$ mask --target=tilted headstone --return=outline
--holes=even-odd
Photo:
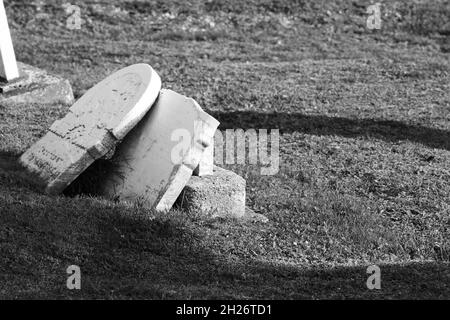
[[[47,193],[56,194],[61,192],[77,177],[96,160],[114,152],[114,148],[145,115],[152,106],[158,95],[161,88],[161,80],[157,73],[147,64],[138,64],[123,69],[111,75],[89,90],[69,109],[69,113],[62,119],[54,122],[46,135],[21,156],[20,161],[25,168],[38,175]]]
[[[19,71],[16,60],[9,28],[8,24],[4,5],[3,0],[0,0],[0,77],[8,82],[17,78],[19,78]]]
[[[146,208],[153,208],[159,211],[165,211],[170,209],[192,175],[193,171],[198,165],[205,150],[209,145],[219,124],[218,121],[203,111],[199,105],[192,99],[169,90],[162,90],[156,103],[135,129],[130,132],[118,148],[112,160],[113,166],[104,179],[102,194],[124,201],[134,202],[139,200]]]

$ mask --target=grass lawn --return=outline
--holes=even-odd
[[[280,171],[274,176],[260,176],[257,165],[226,165],[247,179],[247,206],[269,218],[268,224],[205,218],[199,213],[174,210],[167,214],[159,214],[93,197],[46,196],[36,189],[16,161],[20,154],[42,136],[53,121],[65,115],[68,105],[0,105],[0,298],[214,299],[297,299],[364,298],[369,299],[450,298],[450,19],[449,1],[388,1],[381,6],[382,30],[368,30],[366,25],[368,1],[248,0],[207,1],[182,0],[71,1],[81,7],[82,30],[67,30],[63,1],[47,1],[39,9],[38,2],[13,0],[5,3],[18,59],[70,79],[77,97],[111,73],[133,63],[149,63],[161,76],[164,87],[195,98],[203,108],[221,121],[220,129],[280,129]],[[82,291],[71,291],[66,288],[66,268],[72,264],[82,267]],[[374,263],[381,267],[381,290],[368,291],[366,268]]]

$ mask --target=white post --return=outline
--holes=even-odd
[[[0,78],[10,81],[14,79],[19,77],[19,72],[11,38],[5,10],[3,0],[0,0]]]

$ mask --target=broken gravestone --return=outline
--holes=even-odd
[[[142,120],[127,136],[117,149],[115,155],[111,160],[112,166],[103,180],[100,193],[118,200],[128,202],[141,202],[144,207],[153,208],[159,211],[166,211],[170,209],[191,177],[195,168],[199,165],[205,151],[212,141],[219,122],[202,110],[195,100],[186,97],[170,90],[161,90],[160,96],[151,110]]]
[[[147,64],[136,64],[116,72],[89,90],[69,109],[69,113],[62,119],[54,122],[46,135],[23,154],[20,159],[21,164],[31,172],[37,175],[46,192],[50,194],[59,194],[76,178],[97,159],[113,154],[116,146],[127,134],[146,114],[157,98],[161,87],[161,80],[157,73]]]
[[[68,80],[49,74],[45,71],[22,63],[17,62],[13,46],[3,1],[4,0],[0,0],[0,104],[5,105],[11,103],[15,104],[37,102],[41,104],[52,103],[60,103],[69,104],[73,103],[74,98],[71,86]]]

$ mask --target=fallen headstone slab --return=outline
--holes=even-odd
[[[269,220],[262,215],[254,212],[250,209],[246,207],[246,182],[244,178],[233,172],[216,166],[214,166],[214,170],[212,175],[204,176],[192,176],[186,185],[176,202],[176,205],[187,211],[195,212],[199,212],[209,217],[234,218],[241,220],[260,222],[266,222]]]
[[[97,159],[112,155],[116,146],[127,134],[146,114],[157,98],[161,87],[161,80],[157,73],[147,64],[137,64],[125,68],[111,75],[89,90],[69,109],[69,113],[62,119],[54,122],[46,135],[23,154],[20,159],[21,164],[32,173],[36,174],[39,182],[48,194],[59,194],[87,168]]]
[[[112,166],[104,178],[100,193],[120,201],[129,202],[139,201],[144,207],[154,209],[158,211],[166,211],[170,209],[192,175],[193,171],[198,165],[205,150],[211,142],[219,122],[202,110],[196,101],[170,90],[162,89],[159,98],[151,110],[133,130],[127,136],[117,149],[114,156],[111,160]]]

